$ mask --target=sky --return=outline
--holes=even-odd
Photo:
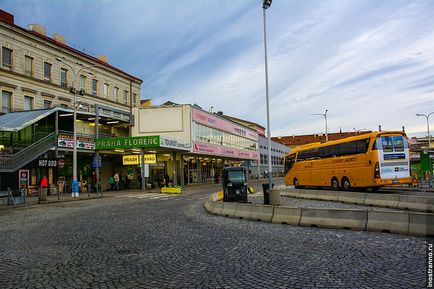
[[[328,132],[364,130],[377,130],[380,124],[384,130],[401,130],[403,125],[409,136],[427,136],[426,117],[417,117],[416,113],[428,114],[434,111],[434,0],[275,0],[266,12],[269,88],[270,124],[272,136],[325,133],[325,119],[322,115],[327,110]],[[154,106],[167,102],[197,104],[207,111],[221,111],[225,114],[267,126],[265,76],[264,25],[262,0],[191,0],[187,1],[167,0],[150,1],[145,0],[0,0],[0,8],[14,15],[16,24],[23,27],[35,22],[45,26],[49,34],[56,32],[64,35],[69,45],[81,49],[94,56],[105,54],[109,63],[143,80],[140,98],[151,99]],[[434,131],[434,113],[429,120]]]

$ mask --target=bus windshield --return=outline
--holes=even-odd
[[[382,148],[384,152],[403,152],[405,147],[404,140],[403,136],[382,136],[379,139]]]

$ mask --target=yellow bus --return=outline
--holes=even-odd
[[[318,187],[330,187],[335,190],[349,190],[353,188],[370,188],[375,191],[384,186],[411,184],[408,143],[404,132],[396,131],[386,131],[382,132],[375,132],[322,143],[314,143],[296,147],[284,157],[285,173],[285,184],[297,187],[309,186]]]

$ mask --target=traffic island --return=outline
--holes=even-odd
[[[392,233],[417,236],[434,236],[434,214],[430,213],[412,212],[407,211],[397,212],[374,210],[348,209],[328,209],[302,208],[272,205],[261,205],[246,203],[226,202],[222,202],[221,191],[210,195],[204,205],[205,209],[211,214],[242,219],[300,226],[341,229],[349,229],[353,230]]]

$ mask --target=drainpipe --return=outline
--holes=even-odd
[[[130,138],[132,135],[132,127],[134,123],[133,118],[133,101],[132,84],[132,80],[130,80],[130,111],[130,117],[129,134]]]

